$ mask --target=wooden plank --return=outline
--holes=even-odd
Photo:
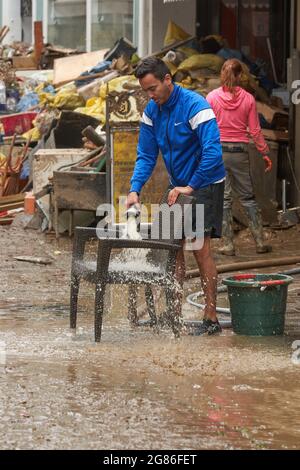
[[[53,260],[45,257],[41,257],[23,256],[17,256],[19,257],[14,257],[14,260],[31,263],[35,264],[48,265],[52,264]]]
[[[37,68],[35,58],[32,56],[22,56],[18,57],[16,56],[12,58],[13,66],[13,68],[17,69],[34,70]]]
[[[74,55],[67,57],[54,60],[54,75],[53,84],[56,86],[73,81],[82,73],[87,70],[96,65],[100,62],[104,60],[104,56],[108,49],[103,49],[105,50],[96,51],[89,53]]]
[[[21,208],[24,206],[24,202],[15,202],[17,203],[13,203],[0,205],[0,212],[8,211],[11,210]]]
[[[36,63],[39,64],[41,57],[43,49],[43,25],[42,21],[35,21],[34,24],[34,51]]]
[[[173,44],[166,46],[159,51],[157,51],[144,57],[143,56],[143,60],[150,57],[164,55],[171,50],[177,49],[177,48],[181,47],[197,38],[196,36],[190,36],[190,37],[184,40],[175,42]]]
[[[0,216],[0,225],[2,226],[6,225],[10,225],[13,221],[14,219],[11,217],[5,217],[1,218]]]
[[[0,43],[2,43],[2,42],[10,30],[11,29],[7,26],[5,26],[1,29],[0,34]]]
[[[4,205],[2,204],[7,204],[11,203],[24,201],[25,197],[25,194],[15,194],[17,195],[5,196],[1,197],[0,200],[0,206]]]
[[[78,50],[76,49],[66,48],[59,46],[55,46],[49,45],[46,47],[47,51],[54,53],[69,55],[73,54],[74,55],[78,55]]]

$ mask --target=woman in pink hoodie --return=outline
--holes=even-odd
[[[213,91],[207,96],[207,100],[210,104],[216,116],[220,130],[224,162],[227,173],[224,200],[223,235],[224,245],[220,252],[229,256],[236,255],[233,241],[232,204],[232,190],[236,193],[249,218],[249,226],[255,241],[257,253],[265,253],[273,249],[264,244],[262,221],[259,209],[255,200],[251,178],[248,148],[250,137],[252,138],[258,150],[264,158],[266,165],[266,171],[272,171],[272,162],[268,156],[269,149],[262,134],[254,97],[239,86],[243,71],[242,63],[236,59],[231,59],[224,63],[221,73],[221,87]]]

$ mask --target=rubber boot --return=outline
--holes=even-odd
[[[233,223],[232,210],[230,209],[224,209],[223,214],[222,236],[223,246],[217,251],[221,254],[228,256],[235,256],[235,251],[233,239],[234,237],[233,227]]]
[[[258,208],[254,206],[255,207],[245,208],[249,219],[249,227],[256,244],[256,252],[259,254],[267,253],[272,251],[272,247],[264,243],[263,225],[262,220],[261,214]]]

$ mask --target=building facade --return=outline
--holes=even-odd
[[[197,0],[188,0],[173,2],[165,0],[0,0],[0,26],[7,25],[11,29],[4,42],[20,41],[33,42],[33,21],[43,21],[43,31],[45,43],[49,42],[54,44],[89,52],[98,49],[111,47],[117,39],[124,36],[138,46],[138,52],[142,56],[161,48],[169,19],[180,24],[183,29],[193,35],[196,30],[196,10]]]
[[[88,52],[110,47],[122,36],[127,38],[137,46],[139,55],[144,56],[161,49],[169,20],[176,23],[189,34],[201,37],[211,34],[219,34],[226,38],[230,48],[237,49],[246,55],[258,60],[260,66],[272,64],[271,77],[280,84],[289,83],[287,59],[295,54],[299,59],[292,62],[293,69],[290,73],[294,80],[300,80],[300,53],[294,51],[300,51],[300,0],[80,0],[0,0],[0,26],[7,25],[11,29],[4,42],[8,43],[18,39],[32,43],[34,21],[43,21],[44,42]],[[296,187],[295,180],[300,181],[300,126],[300,107],[290,104],[290,146],[295,175],[290,178],[293,186],[293,203],[300,205],[300,193]]]

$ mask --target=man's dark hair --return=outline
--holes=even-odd
[[[136,78],[140,79],[144,78],[147,74],[153,74],[158,80],[162,81],[166,78],[164,77],[168,74],[171,75],[171,73],[164,61],[156,57],[149,57],[141,62],[138,66],[135,72],[135,74]]]

